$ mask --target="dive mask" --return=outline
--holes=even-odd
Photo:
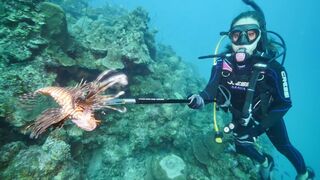
[[[255,42],[260,36],[261,32],[260,27],[256,24],[246,24],[242,25],[237,25],[233,27],[232,28],[229,32],[228,35],[231,41],[234,45],[249,45]]]

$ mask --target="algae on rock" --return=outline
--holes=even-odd
[[[41,38],[40,33],[42,26],[44,23],[44,19],[43,15],[39,13],[38,7],[38,3],[35,1],[30,1],[30,3],[24,3],[6,0],[1,3],[2,14],[6,15],[5,17],[0,19],[0,57],[4,62],[9,63],[17,63],[29,61],[36,55],[43,50],[44,46],[29,46],[32,44],[31,39],[37,38]],[[46,46],[46,43],[42,44]]]
[[[46,179],[60,177],[64,179],[65,178],[77,179],[80,178],[80,174],[78,164],[71,159],[70,149],[70,145],[63,141],[56,138],[50,137],[45,142],[41,147],[35,145],[27,148],[25,145],[19,145],[19,142],[15,143],[16,144],[11,143],[11,146],[6,146],[3,148],[12,148],[6,151],[16,152],[15,154],[11,154],[12,158],[10,160],[6,160],[7,165],[4,171],[0,175],[1,179],[25,179],[42,178]],[[24,148],[16,150],[19,146]]]
[[[65,14],[61,7],[55,4],[47,2],[44,2],[40,4],[40,12],[45,15],[44,16],[45,24],[42,30],[43,32],[44,37],[47,37],[53,40],[57,40],[58,38],[61,42],[65,42],[68,34],[67,31],[67,24]]]

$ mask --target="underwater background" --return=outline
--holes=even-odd
[[[231,21],[237,14],[250,9],[239,0],[214,1],[204,0],[200,2],[171,0],[154,1],[140,0],[54,0],[50,1],[38,0],[1,0],[0,5],[0,134],[0,179],[170,179],[258,179],[258,165],[246,158],[235,153],[232,138],[226,134],[223,144],[216,144],[213,139],[212,106],[208,105],[204,110],[194,111],[183,105],[126,105],[128,110],[125,114],[110,110],[95,113],[102,122],[96,130],[89,132],[83,131],[68,120],[62,128],[48,130],[37,139],[30,139],[25,127],[31,123],[44,109],[55,106],[50,98],[31,99],[21,102],[21,96],[47,86],[56,86],[67,87],[74,86],[82,80],[93,81],[104,69],[116,69],[126,74],[130,84],[125,88],[125,98],[139,97],[184,98],[203,89],[209,77],[212,64],[212,60],[197,60],[198,56],[212,54],[219,37],[219,32],[228,30]],[[320,3],[314,0],[299,1],[295,0],[270,1],[256,0],[264,11],[267,21],[267,28],[281,34],[286,41],[288,50],[285,66],[288,73],[293,106],[285,117],[290,140],[303,155],[307,164],[319,175],[320,169],[320,136],[318,116],[320,98],[317,92],[319,87],[317,69],[320,64],[317,55],[320,27],[319,21],[320,13],[317,9]],[[289,162],[272,147],[266,137],[258,139],[257,148],[272,153],[276,160],[275,179],[295,179],[295,171]],[[219,111],[218,118],[220,127],[230,120],[229,114]]]

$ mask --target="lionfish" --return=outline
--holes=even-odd
[[[106,108],[117,110],[121,112],[125,111],[125,108],[117,108],[110,106],[107,102],[124,94],[124,90],[114,94],[108,95],[104,95],[103,92],[116,84],[121,85],[127,85],[128,83],[126,75],[117,72],[113,70],[106,70],[99,75],[95,80],[89,83],[82,81],[74,87],[46,87],[36,90],[33,94],[33,96],[40,94],[52,97],[55,102],[59,105],[59,108],[50,108],[42,112],[33,123],[26,127],[31,130],[30,138],[36,138],[50,127],[52,126],[56,127],[60,127],[69,119],[80,128],[86,131],[91,131],[95,129],[100,122],[100,120],[95,119],[94,112],[101,109]]]

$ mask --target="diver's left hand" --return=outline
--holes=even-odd
[[[190,102],[188,105],[190,108],[195,109],[199,109],[203,108],[205,104],[203,99],[200,95],[196,94],[192,94],[194,95],[189,95],[187,99],[191,101]]]

